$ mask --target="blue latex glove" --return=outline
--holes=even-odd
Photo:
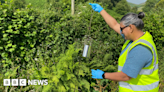
[[[106,72],[103,71],[98,69],[97,70],[91,69],[92,73],[91,71],[92,75],[92,78],[97,79],[103,79],[102,75]]]
[[[100,13],[103,9],[99,4],[93,3],[89,3],[92,7],[93,10]]]

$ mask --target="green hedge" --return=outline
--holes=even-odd
[[[107,72],[117,72],[117,61],[119,57],[123,43],[124,43],[124,39],[107,25],[102,17],[99,13],[93,11],[90,6],[87,1],[87,3],[77,5],[76,11],[73,17],[70,10],[62,11],[64,10],[58,10],[60,11],[52,9],[42,10],[31,8],[28,5],[25,9],[15,10],[12,5],[4,4],[0,6],[0,47],[1,58],[0,69],[0,81],[1,79],[0,89],[4,91],[9,91],[14,90],[14,92],[23,91],[28,91],[32,90],[40,92],[58,92],[67,91],[84,92],[88,91],[93,92],[97,92],[96,89],[100,90],[96,83],[100,84],[102,88],[103,85],[110,84],[104,90],[105,92],[112,91],[118,91],[117,87],[118,87],[117,83],[111,81],[106,79],[100,80],[96,80],[91,78],[91,69],[100,69]],[[143,31],[148,31],[152,34],[158,50],[159,55],[160,71],[160,77],[161,81],[163,80],[162,76],[164,75],[162,71],[163,63],[162,64],[164,50],[162,48],[164,47],[163,38],[163,14],[158,15],[158,17],[156,13],[152,13],[144,18],[145,28]],[[8,78],[12,79],[16,78],[35,79],[40,79],[47,78],[49,84],[46,86],[40,86],[12,87],[4,87],[2,82],[4,78]],[[85,44],[87,44],[90,46],[89,53],[87,58],[82,57],[83,49]],[[118,22],[122,16],[110,10],[108,10],[104,7],[110,15],[111,14]]]

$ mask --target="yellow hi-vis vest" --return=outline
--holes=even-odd
[[[137,45],[141,44],[148,47],[149,48],[150,48],[153,55],[152,64],[147,67],[143,67],[137,77],[138,78],[131,78],[130,80],[126,81],[120,81],[119,84],[119,92],[158,92],[159,88],[159,83],[158,66],[158,57],[156,47],[153,40],[152,36],[147,30],[146,33],[141,37],[132,43],[119,58],[118,61],[118,72],[120,72],[121,71],[123,67],[125,62],[126,62],[126,59],[130,50]],[[122,48],[122,52],[123,51],[130,41],[131,40],[127,40],[124,44]]]

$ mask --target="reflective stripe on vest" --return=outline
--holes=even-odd
[[[156,82],[149,85],[131,85],[125,82],[119,82],[119,85],[122,87],[130,89],[134,91],[146,91],[151,90],[157,87],[158,87],[159,81]]]
[[[158,69],[158,65],[157,63],[154,67],[156,68],[152,69],[142,69],[139,74],[142,75],[142,74],[147,75],[149,75],[154,71]],[[120,67],[119,65],[118,70],[121,71],[123,67],[121,65]]]
[[[156,55],[154,47],[147,41],[142,39],[141,39],[136,42],[135,43],[135,44],[139,42],[142,42],[150,46],[154,53],[154,68],[152,69],[142,69],[139,74],[141,75],[142,74],[149,75],[154,71],[157,69],[158,69],[158,64],[156,64],[156,56],[158,55]],[[118,70],[121,71],[123,67],[122,66],[118,66]],[[132,46],[128,49],[128,53],[129,51]],[[126,59],[128,55],[129,54],[127,54]]]

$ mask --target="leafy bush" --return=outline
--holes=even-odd
[[[25,87],[4,87],[1,82],[0,89],[3,91],[16,91],[14,92],[23,91],[28,91],[59,92],[63,91],[88,92],[95,92],[102,89],[106,92],[113,91],[118,91],[117,87],[117,83],[110,80],[105,79],[101,80],[96,80],[91,78],[91,69],[100,69],[106,72],[117,72],[117,61],[119,57],[122,46],[124,42],[124,39],[107,25],[102,17],[99,13],[93,11],[90,7],[89,2],[83,3],[76,5],[75,14],[74,16],[71,16],[71,11],[67,6],[71,7],[69,2],[65,2],[66,4],[62,6],[62,9],[56,10],[56,8],[61,8],[56,5],[53,9],[50,5],[48,9],[42,9],[44,10],[29,8],[33,6],[28,5],[25,9],[15,10],[14,7],[7,4],[0,5],[0,28],[1,32],[0,37],[1,61],[0,66],[0,79],[1,81],[5,78],[36,79],[40,79],[47,78],[49,85],[45,86],[39,86],[41,85],[33,86],[29,85]],[[163,30],[163,15],[161,11],[156,11],[157,13],[151,13],[144,18],[145,28],[143,31],[149,31],[152,35],[158,50],[162,51],[157,53],[159,53],[160,75],[161,82],[162,84],[163,67],[162,61],[163,59],[163,49],[164,45]],[[106,11],[118,21],[123,16],[111,10],[106,9],[109,7],[101,5]],[[86,58],[82,57],[83,48],[86,43],[90,47]],[[56,3],[62,5],[63,0]],[[157,16],[158,13],[160,16]]]
[[[164,90],[164,76],[163,78],[164,75],[164,71],[163,73],[164,67],[164,62],[163,64],[164,58],[163,54],[164,56],[164,46],[159,52],[158,50],[159,60],[159,72],[160,82],[159,86],[160,86],[159,92],[163,92]]]
[[[144,26],[144,31],[148,31],[152,34],[153,38],[154,41],[157,47],[157,50],[161,50],[162,47],[164,47],[164,39],[163,34],[164,36],[164,32],[163,29],[164,31],[163,26],[164,20],[163,16],[164,17],[163,11],[162,9],[156,10],[158,9],[153,9],[155,10],[150,11],[152,12],[146,13],[146,17],[143,19],[145,27]]]

